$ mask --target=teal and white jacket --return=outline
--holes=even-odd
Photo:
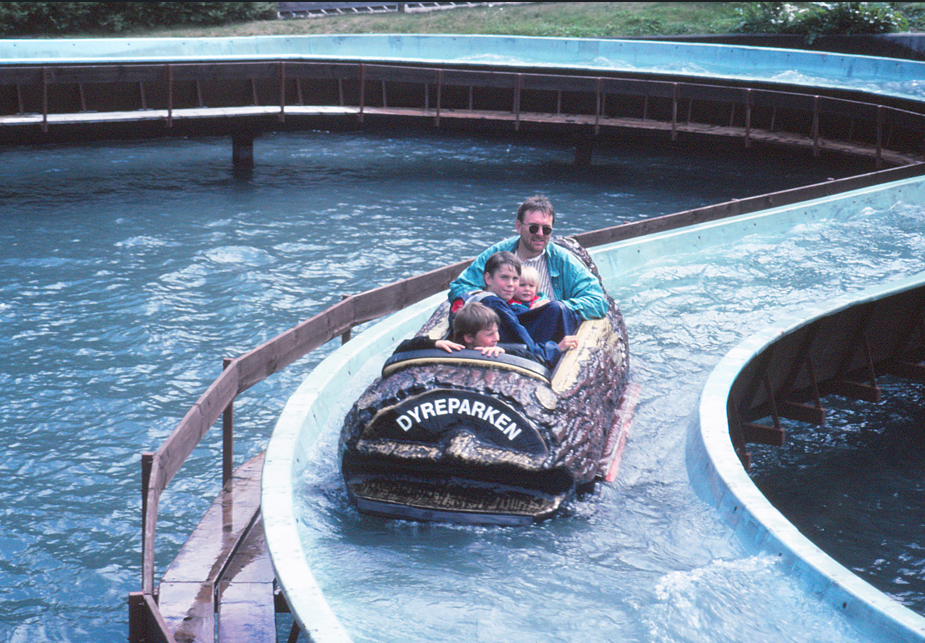
[[[583,263],[570,251],[550,242],[545,251],[555,298],[561,301],[583,319],[599,319],[605,316],[608,309],[608,303],[599,281]],[[468,268],[450,284],[449,298],[451,302],[473,291],[484,290],[484,268],[488,258],[497,252],[506,250],[515,253],[520,237],[516,236],[495,244],[480,254]]]

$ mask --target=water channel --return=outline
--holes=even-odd
[[[838,295],[921,272],[923,210],[919,204],[899,202],[878,210],[865,206],[861,199],[844,199],[825,219],[785,226],[758,226],[728,244],[656,258],[607,282],[630,322],[634,360],[633,375],[643,392],[618,480],[594,501],[579,505],[571,517],[522,530],[460,529],[445,525],[412,526],[358,515],[345,500],[335,461],[338,412],[312,451],[296,501],[302,546],[319,586],[354,641],[431,641],[450,631],[463,640],[586,640],[604,635],[620,641],[871,640],[839,613],[816,599],[773,554],[752,555],[691,490],[685,458],[688,440],[696,429],[700,390],[719,359],[742,340],[777,320]],[[911,447],[918,439],[907,428],[917,417],[906,412],[919,399],[915,392],[882,405],[876,415],[863,430],[840,419],[817,433],[822,448],[811,449],[805,436],[781,459],[788,469],[765,466],[764,477],[799,498],[790,506],[832,505],[827,496],[839,498],[838,511],[828,512],[818,530],[838,532],[820,542],[832,548],[834,556],[908,606],[921,609],[922,461]],[[863,466],[834,468],[839,475],[822,485],[788,485],[787,480],[823,479],[826,469],[863,453]],[[864,431],[868,444],[893,443],[894,449],[868,449],[852,435]],[[855,448],[828,449],[830,442],[856,443]],[[877,504],[856,503],[859,488]],[[387,350],[366,374],[372,378]],[[858,534],[855,527],[867,521],[870,527]],[[360,391],[345,394],[344,407]],[[910,488],[894,493],[904,479]],[[905,445],[904,462],[896,454]]]
[[[409,138],[383,133],[312,133],[264,136],[256,145],[257,166],[250,177],[234,176],[227,139],[5,149],[0,174],[0,343],[5,358],[0,369],[0,423],[6,436],[0,467],[5,483],[0,489],[0,642],[123,640],[127,631],[126,594],[140,587],[140,452],[155,449],[221,369],[221,357],[238,355],[332,304],[344,293],[358,292],[473,255],[490,242],[510,233],[513,210],[524,196],[543,191],[559,206],[559,233],[577,232],[860,172],[865,166],[784,155],[681,149],[638,141],[598,150],[592,168],[574,168],[572,147],[555,142],[432,135]],[[755,604],[768,605],[761,580],[772,579],[781,616],[776,639],[763,623],[754,633],[765,640],[784,640],[794,633],[833,633],[829,640],[851,640],[851,628],[774,570],[773,561],[748,557],[688,488],[683,461],[685,429],[709,368],[742,334],[806,300],[921,269],[921,214],[902,212],[874,216],[864,213],[780,240],[759,240],[716,257],[671,257],[610,287],[629,320],[635,371],[647,390],[620,478],[574,517],[516,533],[373,524],[352,514],[337,491],[335,462],[320,453],[320,502],[327,507],[318,529],[340,528],[357,546],[344,562],[375,577],[379,565],[396,562],[396,575],[371,586],[352,577],[350,591],[366,593],[381,622],[354,614],[355,627],[375,641],[387,630],[404,640],[440,640],[451,627],[485,639],[531,640],[547,627],[559,641],[612,631],[624,640],[699,640],[706,631],[729,640],[749,631]],[[163,497],[158,532],[158,564],[163,570],[218,490],[220,437],[217,432],[200,446]],[[263,449],[282,405],[308,371],[333,347],[327,347],[245,394],[236,405],[238,461]],[[456,584],[468,569],[503,581],[520,568],[541,570],[527,585],[507,584],[508,593]],[[602,601],[600,584],[627,573],[606,591],[624,593],[622,608],[605,612],[582,608]],[[456,622],[474,596],[482,607],[472,621]],[[435,589],[457,601],[452,608],[433,609]],[[580,572],[578,560],[594,560],[603,574]],[[411,591],[398,614],[397,582]],[[693,604],[700,622],[687,622]],[[567,583],[559,573],[579,569]]]

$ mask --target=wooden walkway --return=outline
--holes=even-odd
[[[275,584],[275,574],[268,552],[260,509],[261,477],[264,456],[262,452],[236,470],[164,574],[155,594],[164,628],[177,643],[213,643],[217,641],[268,643],[277,641],[276,614],[290,610]],[[130,609],[129,641],[170,641],[146,626],[137,616],[137,609]],[[144,600],[140,592],[130,595],[130,603]],[[294,625],[288,640],[294,642],[300,633]]]
[[[492,111],[479,111],[456,109],[331,106],[255,106],[161,110],[67,113],[63,114],[29,114],[0,116],[0,126],[38,125],[42,126],[153,121],[162,122],[188,120],[273,117],[387,118],[429,119],[439,128],[441,119],[449,120],[509,123],[516,129],[523,123],[552,126],[579,126],[595,129],[660,132],[676,137],[681,134],[743,141],[746,148],[755,143],[812,150],[814,154],[826,152],[869,158],[888,166],[901,166],[922,162],[923,155],[918,152],[900,151],[861,142],[731,125],[727,126],[685,122],[675,122],[629,117],[604,117],[582,114]]]
[[[69,138],[216,135],[230,134],[238,145],[264,131],[374,124],[399,127],[438,128],[449,122],[453,128],[566,135],[576,142],[576,161],[588,161],[593,143],[621,139],[633,131],[664,138],[741,140],[744,148],[761,143],[874,158],[877,168],[921,162],[925,148],[925,114],[907,101],[873,99],[832,90],[829,95],[809,94],[797,86],[777,89],[673,80],[659,80],[607,75],[593,76],[553,73],[314,61],[264,60],[181,63],[66,64],[0,66],[0,143],[51,143]]]

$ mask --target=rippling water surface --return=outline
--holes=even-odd
[[[6,149],[0,169],[0,420],[4,438],[0,469],[0,641],[119,641],[127,635],[126,595],[140,588],[140,451],[154,451],[220,370],[222,358],[241,354],[341,298],[472,255],[512,230],[513,211],[524,196],[543,191],[558,205],[560,233],[582,231],[861,171],[814,161],[703,150],[696,154],[639,143],[598,151],[593,168],[576,170],[568,145],[444,136],[404,138],[378,134],[319,132],[258,138],[252,176],[234,177],[226,139]],[[852,277],[824,276],[820,288],[793,287],[762,265],[780,257],[771,249],[745,263],[745,276],[727,266],[666,264],[627,284],[611,285],[631,321],[636,371],[648,390],[621,480],[577,517],[521,531],[460,530],[362,522],[338,505],[344,521],[325,528],[342,529],[361,544],[353,554],[358,569],[379,570],[383,560],[395,562],[382,584],[372,588],[348,578],[346,591],[369,596],[371,610],[411,600],[411,618],[440,641],[469,608],[469,631],[490,638],[525,639],[521,628],[557,626],[563,639],[592,631],[627,632],[626,640],[661,640],[675,636],[664,624],[685,617],[687,604],[707,605],[725,629],[740,627],[739,605],[767,602],[753,579],[779,575],[769,560],[745,558],[717,527],[711,510],[689,498],[682,454],[688,417],[707,369],[742,330],[739,317],[771,297],[771,308],[797,305],[765,294],[764,282],[777,282],[798,301],[906,269],[907,258]],[[166,491],[159,518],[158,563],[162,571],[219,489],[219,434],[208,436]],[[262,449],[282,404],[327,347],[248,392],[235,404],[238,462]],[[608,610],[592,613],[563,632],[561,606],[601,602],[601,587],[626,572],[643,581]],[[481,586],[458,587],[459,569],[474,571],[510,591],[483,595]],[[423,535],[441,547],[420,545],[420,566],[407,568],[406,551]],[[528,584],[510,582],[511,567],[540,570]],[[821,231],[826,245],[842,246],[844,230]],[[790,262],[813,262],[814,249],[789,254]],[[723,589],[734,601],[709,590],[718,578],[732,579]],[[794,589],[776,600],[804,602],[803,592]],[[594,573],[559,576],[591,561]],[[834,618],[822,607],[811,628]],[[687,534],[706,532],[706,542],[689,543]],[[665,329],[666,315],[685,322]],[[394,588],[424,588],[416,596]],[[430,609],[447,600],[455,609]]]

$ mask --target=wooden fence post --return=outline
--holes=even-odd
[[[232,477],[233,471],[233,445],[234,439],[233,402],[230,402],[225,409],[222,416],[223,442],[223,452],[222,480],[223,486],[227,484]],[[226,357],[223,361],[223,370],[228,368],[233,360]]]

